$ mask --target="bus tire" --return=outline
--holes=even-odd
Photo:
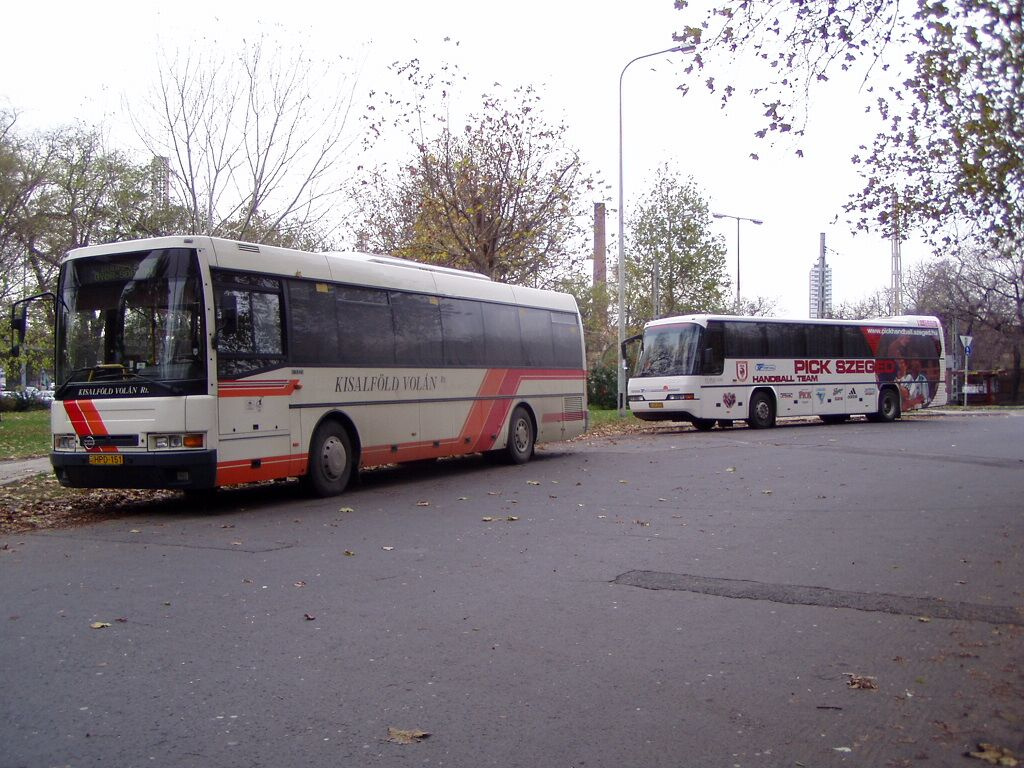
[[[335,421],[325,421],[315,431],[310,447],[308,471],[303,483],[315,496],[324,497],[337,495],[343,492],[351,477],[353,465],[353,454],[350,438],[345,428]]]
[[[715,419],[692,418],[691,423],[695,429],[702,432],[711,430],[715,424]]]
[[[513,464],[524,464],[532,458],[534,450],[536,437],[534,425],[531,416],[525,407],[519,405],[513,410],[509,425],[508,437],[505,451],[505,455],[508,461]]]
[[[896,389],[892,387],[885,387],[880,391],[879,398],[878,409],[875,413],[867,414],[868,420],[875,423],[888,422],[894,422],[900,415],[900,400]]]
[[[748,426],[754,429],[763,429],[772,427],[775,423],[775,408],[773,399],[770,394],[762,390],[754,393],[751,398],[749,408]]]

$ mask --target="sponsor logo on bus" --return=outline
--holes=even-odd
[[[722,399],[723,403],[727,408],[731,408],[735,406],[736,402],[736,394],[730,392],[724,394]]]
[[[852,398],[856,398],[857,397],[857,393],[855,388],[851,388],[848,393],[848,397]]]
[[[755,366],[755,371],[760,372],[775,372],[777,368],[776,364],[764,363],[757,363]]]
[[[748,376],[748,361],[736,361],[736,376],[738,380],[742,381],[746,381]]]
[[[798,391],[799,400],[810,400],[812,397],[812,392],[809,390],[802,390]]]

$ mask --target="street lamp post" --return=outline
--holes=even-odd
[[[619,201],[618,222],[618,349],[617,357],[618,363],[617,391],[619,416],[625,416],[626,394],[625,361],[622,351],[622,347],[625,340],[625,265],[624,242],[624,222],[625,214],[623,168],[623,80],[627,69],[635,62],[647,58],[673,52],[689,53],[695,51],[695,45],[680,45],[639,56],[632,59],[622,68],[619,79],[618,148],[619,181],[618,190]]]
[[[717,219],[729,218],[736,220],[737,238],[737,259],[736,282],[736,311],[738,312],[740,308],[741,297],[740,286],[740,222],[747,221],[757,225],[762,225],[763,221],[755,218],[741,217],[729,214],[713,213],[713,217]]]

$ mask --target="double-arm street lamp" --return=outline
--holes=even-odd
[[[757,225],[763,224],[763,221],[755,218],[741,217],[729,214],[717,213],[712,213],[713,217],[717,219],[729,218],[736,220],[737,242],[737,259],[736,282],[736,312],[740,310],[741,303],[740,282],[740,222],[747,221]]]
[[[622,351],[622,346],[625,339],[625,282],[624,222],[625,214],[623,168],[623,79],[627,69],[635,62],[651,57],[673,52],[690,53],[696,49],[694,45],[680,45],[632,58],[622,69],[619,80],[619,140],[618,145],[619,179],[618,193],[619,199],[618,222],[618,349],[617,357],[618,363],[618,408],[620,416],[625,415],[626,393],[625,361]]]

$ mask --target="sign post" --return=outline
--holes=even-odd
[[[972,347],[973,337],[969,335],[960,335],[960,340],[963,346],[965,355],[964,374],[963,399],[963,407],[966,408],[967,404],[967,390],[968,380],[969,360],[972,353]]]

